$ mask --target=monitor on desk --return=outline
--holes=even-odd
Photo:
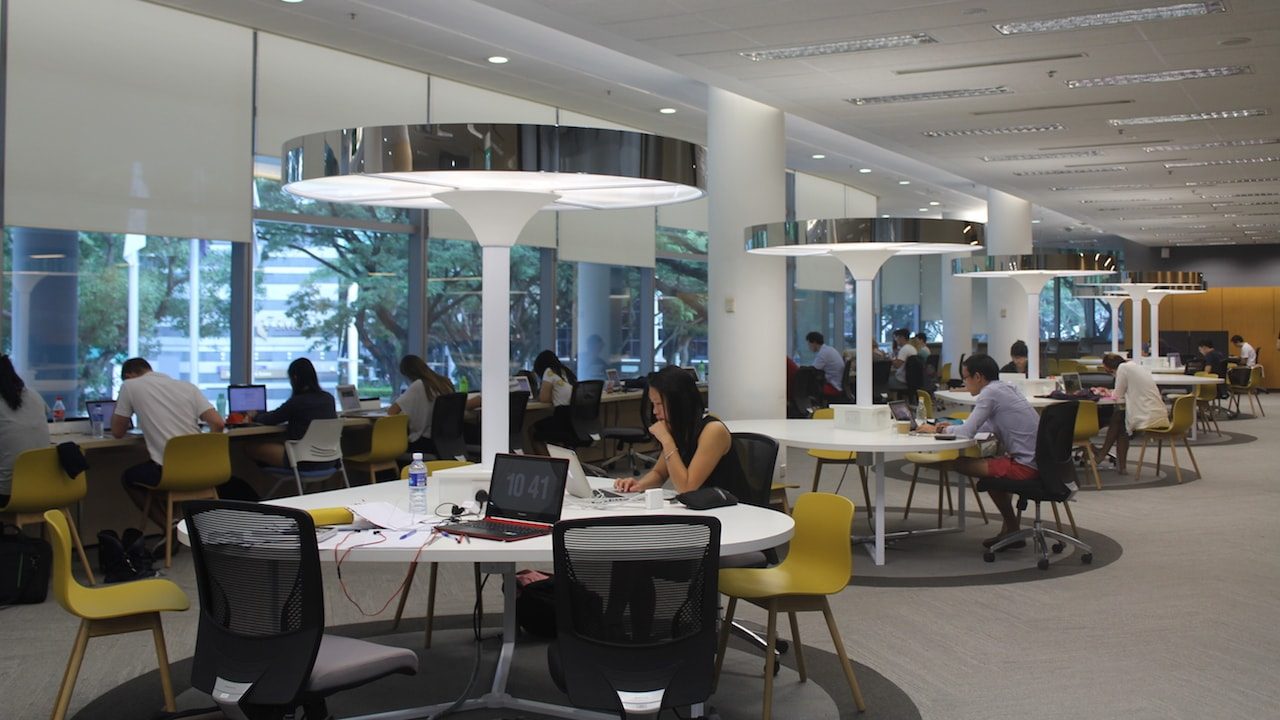
[[[230,385],[227,389],[228,409],[229,413],[262,412],[267,411],[267,390],[265,385]]]
[[[348,384],[344,385],[338,385],[336,388],[341,409],[344,412],[350,412],[359,411],[361,408],[360,402],[355,385]]]

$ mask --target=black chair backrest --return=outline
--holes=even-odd
[[[743,502],[761,507],[770,507],[770,498],[774,473],[779,447],[777,441],[766,435],[755,433],[732,433],[733,450],[737,452],[751,496],[738,499]]]
[[[919,355],[911,355],[905,362],[905,371],[904,376],[910,403],[915,403],[916,392],[922,388],[924,384],[924,364]]]
[[[616,690],[665,690],[662,703],[666,707],[703,702],[710,695],[716,642],[720,524],[714,517],[666,516],[592,517],[556,523],[553,534],[557,632],[556,643],[568,696],[575,706],[622,711]]]
[[[242,705],[294,708],[308,681],[320,644],[325,624],[322,580],[314,524],[309,514],[295,509],[248,502],[203,500],[184,503],[193,554],[199,598],[199,623],[191,677],[193,687],[210,694],[217,678],[254,685],[243,697]]]
[[[1041,414],[1037,435],[1035,459],[1043,488],[1049,499],[1066,498],[1070,493],[1066,485],[1076,479],[1075,466],[1072,460],[1072,450],[1074,439],[1074,431],[1079,402],[1071,401],[1048,406]]]
[[[466,445],[463,432],[463,428],[467,397],[467,393],[450,393],[437,396],[434,401],[432,416],[431,439],[436,449],[437,458],[450,459],[466,456]]]
[[[533,396],[537,396],[539,392],[539,387],[540,379],[532,370],[518,370],[515,375],[525,376],[528,379],[531,392]]]
[[[845,400],[850,403],[856,402],[855,391],[856,380],[855,371],[855,362],[853,357],[845,361],[842,377],[842,390]]]
[[[889,379],[892,372],[892,360],[873,360],[872,365],[872,390],[877,399],[887,390]]]
[[[1245,366],[1238,366],[1227,371],[1227,382],[1231,385],[1241,387],[1249,385],[1252,369]]]
[[[524,420],[530,395],[521,390],[509,392],[509,442],[511,451],[523,450],[523,432]]]
[[[583,380],[574,385],[570,402],[570,423],[579,442],[589,444],[594,441],[593,436],[597,436],[601,433],[600,404],[603,393],[604,382],[600,380]]]
[[[811,366],[800,366],[794,376],[789,404],[794,406],[796,416],[807,418],[811,413],[813,408],[824,405],[822,389],[825,382],[825,376],[822,371]]]
[[[935,352],[931,352],[927,357],[925,361],[927,368],[933,371],[935,375],[938,373],[941,359],[940,353]]]

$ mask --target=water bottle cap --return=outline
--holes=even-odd
[[[423,460],[423,453],[419,452],[414,452],[412,455],[412,460],[416,462]]]

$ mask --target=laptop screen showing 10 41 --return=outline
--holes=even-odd
[[[560,519],[569,464],[567,460],[549,457],[511,454],[497,454],[494,459],[485,518],[481,521],[441,525],[440,529],[449,532],[497,540],[512,540],[549,534],[553,524]],[[496,524],[509,526],[520,533],[494,532],[488,527]]]

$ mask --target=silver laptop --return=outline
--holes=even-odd
[[[566,484],[566,489],[569,494],[578,498],[598,500],[623,500],[635,497],[639,493],[624,493],[611,490],[599,489],[593,489],[590,485],[587,475],[575,451],[562,447],[548,444],[547,449],[551,457],[566,460],[569,464],[568,476]]]
[[[355,385],[346,384],[336,386],[340,407],[340,415],[348,417],[376,417],[387,416],[385,408],[362,408],[360,399]]]
[[[1063,373],[1061,377],[1064,392],[1069,395],[1074,395],[1082,392],[1082,384],[1080,374],[1072,372],[1073,373]]]

